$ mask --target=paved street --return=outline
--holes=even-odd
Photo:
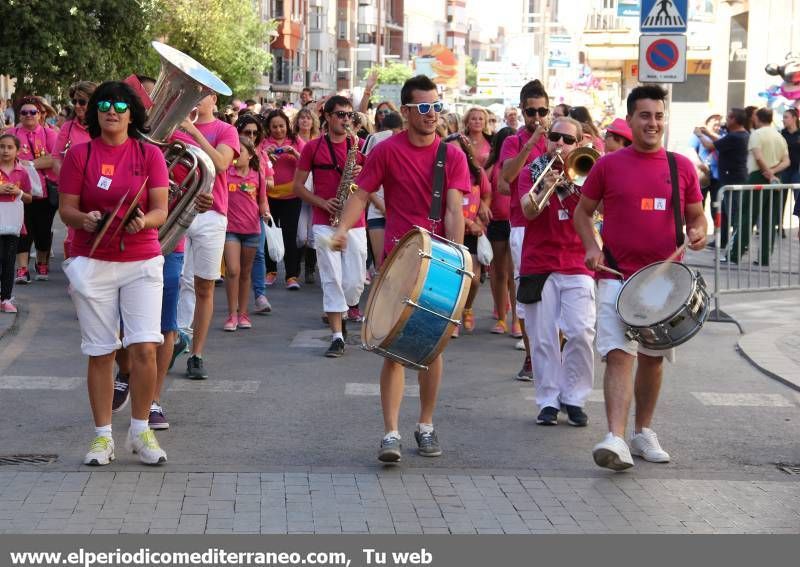
[[[627,473],[617,474],[595,467],[590,449],[606,432],[601,386],[602,368],[598,361],[594,390],[587,407],[589,427],[537,427],[532,386],[512,379],[523,359],[509,337],[491,335],[488,283],[478,299],[476,334],[453,341],[446,352],[446,372],[436,418],[444,456],[430,460],[416,455],[413,436],[418,400],[414,380],[409,380],[400,423],[405,445],[402,464],[382,468],[374,457],[383,430],[376,382],[381,359],[352,345],[342,360],[323,359],[328,335],[320,320],[320,287],[310,285],[295,293],[276,288],[269,293],[275,312],[255,319],[253,330],[223,334],[224,294],[218,288],[215,317],[206,357],[212,379],[198,383],[183,378],[184,356],[169,377],[163,401],[172,429],[157,434],[170,459],[165,468],[147,468],[122,449],[129,414],[114,416],[117,462],[100,470],[80,464],[93,432],[85,387],[85,358],[79,352],[78,326],[60,269],[55,269],[50,282],[15,288],[21,311],[14,326],[0,341],[0,409],[6,425],[0,433],[1,455],[36,454],[58,455],[50,465],[0,465],[0,532],[119,533],[286,532],[477,533],[580,532],[800,532],[800,478],[779,469],[778,464],[800,466],[800,392],[763,374],[735,350],[741,338],[734,325],[711,323],[679,351],[677,364],[668,367],[654,429],[674,460],[665,466],[640,461]],[[774,294],[725,296],[724,308],[741,319],[749,335],[797,322],[798,291]],[[782,336],[781,351],[798,362],[795,337]]]

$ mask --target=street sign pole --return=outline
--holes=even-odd
[[[668,150],[669,146],[669,133],[670,129],[669,125],[671,119],[670,112],[672,100],[672,83],[667,83],[666,88],[667,92],[667,96],[665,102],[665,119],[664,142],[664,148]]]

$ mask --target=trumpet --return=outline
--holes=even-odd
[[[561,154],[561,150],[557,150],[531,188],[521,199],[521,204],[526,217],[533,217],[539,214],[549,203],[550,198],[559,185],[569,183],[580,188],[584,183],[591,169],[600,157],[600,153],[594,148],[586,146],[574,149],[564,159]],[[547,173],[555,167],[560,170],[558,177],[551,184],[547,189],[537,193],[537,189],[544,179]]]

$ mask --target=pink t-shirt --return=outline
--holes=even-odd
[[[296,157],[290,152],[284,152],[276,156],[276,161],[271,163],[274,171],[274,182],[275,188],[270,192],[269,196],[273,198],[284,199],[295,198],[291,185],[293,181],[298,161]],[[287,137],[280,141],[267,137],[262,142],[259,148],[260,154],[264,159],[269,160],[265,149],[270,146],[276,146],[280,147],[289,146],[293,147],[297,152],[302,154],[302,151],[306,144],[299,136],[294,143]]]
[[[376,145],[369,155],[362,171],[357,180],[359,187],[373,194],[383,185],[386,210],[386,226],[384,251],[387,255],[403,235],[416,225],[433,231],[433,223],[428,219],[432,197],[433,173],[434,163],[439,143],[443,143],[438,137],[428,146],[418,147],[411,144],[408,138],[408,131],[403,131]],[[465,193],[470,191],[471,182],[465,155],[461,149],[448,144],[446,154],[444,190],[455,189]],[[436,224],[436,234],[444,236],[444,212],[447,195],[443,195],[442,220]]]
[[[516,135],[510,136],[503,142],[498,162],[498,166],[502,169],[503,163],[507,160],[517,156],[526,142],[531,138],[532,134],[524,127],[518,131]],[[510,223],[512,227],[524,227],[527,223],[520,206],[518,190],[518,184],[519,176],[510,183]],[[546,137],[542,136],[534,146],[525,161],[525,168],[537,157],[546,151]]]
[[[567,275],[576,275],[580,274],[593,275],[584,265],[585,252],[581,241],[573,225],[574,211],[579,201],[578,194],[569,195],[562,202],[554,191],[547,205],[535,220],[527,220],[523,242],[520,275],[542,274],[555,272]],[[539,176],[549,160],[546,155],[542,155],[521,171],[518,178],[520,196],[531,189],[534,178]],[[536,172],[530,171],[532,166]]]
[[[501,194],[498,189],[499,176],[501,172],[501,165],[497,162],[492,168],[489,176],[489,180],[492,194],[491,205],[490,209],[492,214],[492,220],[497,221],[508,221],[510,213],[510,195]]]
[[[78,120],[74,119],[64,123],[58,134],[55,144],[53,155],[56,158],[63,161],[65,150],[68,146],[71,147],[81,143],[85,143],[90,142],[91,138],[86,128]]]
[[[12,169],[8,172],[4,171],[0,168],[0,185],[10,184],[15,186],[20,189],[25,193],[30,194],[31,190],[30,180],[26,171],[19,163],[15,163]],[[17,196],[4,194],[0,196],[0,202],[12,202],[18,198]]]
[[[652,153],[642,153],[630,146],[604,156],[595,164],[582,188],[582,192],[587,198],[604,202],[602,235],[603,241],[626,278],[650,263],[664,260],[676,250],[676,232],[671,202],[672,192],[668,162],[664,148]],[[680,154],[675,154],[679,180],[680,210],[684,212],[686,205],[700,202],[702,197],[694,166],[688,159]],[[600,278],[614,277],[603,272],[597,272]]]
[[[109,230],[104,236],[92,257],[99,260],[123,262],[144,260],[161,255],[161,249],[158,239],[158,230],[154,228],[145,229],[135,234],[129,234],[122,228],[112,241],[111,237],[136,194],[147,176],[147,188],[143,193],[139,205],[144,213],[148,211],[149,189],[168,186],[169,181],[166,163],[160,150],[154,145],[130,139],[118,146],[109,146],[98,137],[90,142],[72,147],[65,158],[61,171],[59,189],[60,193],[80,196],[80,211],[85,212],[97,211],[112,212],[125,194],[125,200]],[[77,228],[70,250],[71,256],[88,256],[96,235]],[[124,250],[120,249],[124,241]]]
[[[227,172],[229,199],[227,232],[241,234],[260,234],[261,229],[259,207],[258,202],[259,198],[266,199],[266,184],[257,171],[249,168],[247,174],[243,176],[238,172],[235,166],[231,166]]]
[[[53,155],[58,135],[57,131],[37,125],[35,130],[28,130],[21,126],[7,129],[5,133],[14,135],[20,140],[20,149],[18,153],[18,159],[31,161],[44,155]],[[57,177],[52,169],[38,170],[42,187],[43,193],[42,199],[47,198],[48,194],[45,179],[46,178],[52,181],[57,181]]]
[[[211,122],[194,124],[214,149],[223,143],[234,150],[234,159],[238,156],[240,151],[239,134],[233,126],[215,118]],[[228,204],[227,171],[216,173],[212,194],[214,199],[212,210],[227,216]],[[173,139],[178,139],[194,146],[199,146],[189,134],[177,129],[173,135]]]
[[[344,141],[332,144],[336,160],[335,165],[331,158],[330,151],[324,135],[307,143],[303,149],[297,166],[299,170],[311,172],[313,176],[314,194],[323,199],[330,199],[335,198],[341,178],[340,171],[346,160],[348,148],[348,142]],[[325,210],[314,206],[312,219],[313,225],[330,225],[330,214]],[[363,214],[358,222],[354,224],[352,228],[360,228],[366,225]],[[357,154],[356,163],[363,164],[365,158],[360,150]],[[359,138],[357,147],[362,148],[365,143]]]
[[[486,162],[486,161],[491,150],[491,145],[482,135],[478,143],[472,145],[473,152],[475,161],[478,166],[482,168]]]

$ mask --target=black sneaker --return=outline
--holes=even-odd
[[[330,346],[325,353],[325,357],[334,358],[341,357],[344,353],[345,349],[345,345],[344,340],[337,338],[332,341]]]
[[[187,361],[187,378],[198,380],[203,380],[208,378],[208,374],[203,365],[203,359],[196,355],[191,355]]]
[[[118,372],[114,381],[114,392],[112,406],[112,413],[116,413],[124,409],[127,405],[130,399],[129,390],[129,375],[124,375]]]
[[[588,422],[588,417],[581,407],[577,406],[569,405],[564,405],[565,408],[568,415],[568,424],[578,427],[585,427]]]
[[[180,330],[177,333],[177,339],[174,345],[171,360],[169,365],[168,370],[171,370],[174,364],[177,357],[187,352],[190,346],[190,341],[188,335],[184,331]]]
[[[395,463],[401,461],[402,451],[402,447],[401,440],[396,437],[384,437],[381,442],[378,457],[381,462],[388,463]]]
[[[549,406],[544,408],[543,408],[537,418],[536,423],[540,425],[557,425],[558,409]]]
[[[415,431],[415,438],[418,445],[418,451],[421,456],[432,457],[441,456],[442,451],[435,431],[422,433],[419,431]]]

